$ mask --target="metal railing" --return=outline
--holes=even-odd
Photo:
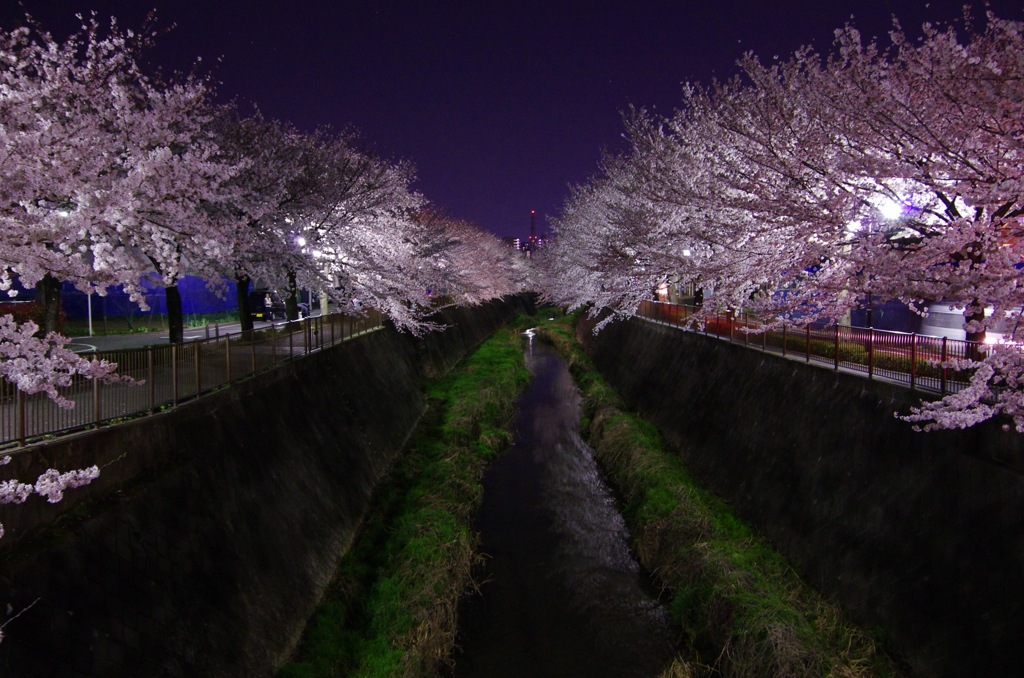
[[[950,360],[970,358],[979,359],[983,350],[982,343],[917,334],[835,325],[811,324],[800,328],[786,327],[765,331],[756,315],[742,312],[714,314],[692,324],[691,331],[724,339],[758,349],[803,359],[807,362],[866,374],[869,379],[877,377],[907,385],[912,389],[934,392],[943,396],[959,391],[968,385],[972,370],[955,370],[942,365]],[[636,315],[658,322],[683,327],[699,309],[695,307],[664,302],[644,301]]]
[[[247,333],[224,334],[187,343],[81,354],[85,358],[103,359],[118,364],[117,373],[133,378],[138,384],[116,383],[110,384],[75,376],[70,386],[59,389],[60,395],[75,403],[73,408],[61,408],[43,393],[25,394],[8,381],[0,379],[0,448],[21,446],[44,437],[68,433],[134,416],[154,413],[192,399],[280,363],[326,348],[382,326],[382,315],[371,309],[365,317],[330,314],[274,325]]]

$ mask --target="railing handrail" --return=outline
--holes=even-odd
[[[240,380],[361,335],[382,326],[383,315],[370,308],[364,316],[350,316],[338,312],[274,324],[257,329],[223,333],[181,344],[166,344],[108,350],[96,350],[79,354],[84,357],[104,359],[118,364],[117,372],[148,383],[147,389],[121,383],[108,385],[79,377],[73,378],[71,386],[59,389],[61,395],[76,403],[74,409],[61,409],[44,394],[27,395],[5,380],[0,380],[0,447],[22,446],[39,437],[68,434],[124,418],[137,419],[197,398]],[[288,345],[280,346],[286,333]]]
[[[811,322],[802,327],[784,322],[779,330],[766,329],[756,314],[744,312],[710,313],[697,320],[704,327],[685,327],[702,307],[651,300],[642,303],[636,315],[648,320],[674,326],[764,351],[778,352],[782,355],[856,373],[865,373],[869,379],[880,378],[908,385],[911,389],[938,393],[943,396],[959,391],[967,385],[968,379],[947,366],[951,359],[977,357],[985,343],[917,333]],[[764,334],[759,344],[749,342],[749,334]],[[738,317],[743,339],[736,338]],[[814,351],[812,341],[823,345],[820,351]],[[864,361],[857,355],[859,349],[865,349]],[[719,326],[728,323],[727,330]]]

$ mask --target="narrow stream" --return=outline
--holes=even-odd
[[[580,398],[566,366],[552,348],[531,338],[526,339],[527,364],[534,376],[528,391],[521,397],[513,431],[515,445],[489,468],[484,478],[484,497],[476,528],[481,532],[483,552],[489,556],[480,595],[470,596],[460,609],[459,646],[454,673],[456,678],[655,677],[674,653],[674,638],[669,619],[628,548],[628,534],[612,493],[602,480],[591,449],[579,438]]]

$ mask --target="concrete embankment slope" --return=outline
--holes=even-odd
[[[582,322],[577,334],[604,376],[639,413],[653,421],[706,487],[728,501],[744,519],[757,526],[814,586],[840,603],[865,627],[881,629],[918,675],[943,677],[1024,675],[1024,490],[1022,436],[989,424],[962,431],[918,433],[892,416],[920,400],[906,389],[806,365],[694,334],[635,319],[613,323],[594,336],[591,321]]]
[[[0,676],[263,676],[287,656],[352,538],[374,488],[402,446],[425,407],[421,377],[445,371],[504,322],[527,310],[528,300],[516,298],[471,309],[448,309],[437,319],[451,328],[416,340],[387,328],[304,358],[167,413],[26,450],[4,469],[6,476],[26,478],[50,466],[63,469],[108,463],[96,485],[69,492],[56,528],[40,531],[30,523],[47,515],[43,506],[4,507],[0,520],[17,528],[19,510],[27,510],[23,530],[39,534],[6,547],[0,563],[0,604],[10,603],[13,614],[41,599],[7,628],[0,649]]]

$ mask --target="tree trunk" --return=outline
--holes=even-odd
[[[250,278],[244,274],[237,274],[235,283],[236,285],[236,296],[241,327],[244,337],[248,338],[253,329],[253,324],[249,302],[249,294]]]
[[[168,319],[169,339],[170,343],[175,344],[179,344],[183,343],[183,319],[181,298],[180,293],[176,285],[167,287],[165,290]]]
[[[978,342],[978,346],[973,344],[968,346],[966,352],[966,357],[971,360],[980,361],[984,359],[984,355],[980,348],[980,344],[984,344],[987,332],[983,330],[980,332],[966,332],[966,338],[968,342]],[[974,321],[980,322],[984,320],[985,314],[985,310],[983,306],[979,312],[971,313],[965,313],[965,324]],[[980,305],[979,300],[975,299],[971,302],[971,306]]]
[[[40,326],[39,335],[44,336],[50,332],[58,332],[62,331],[61,322],[61,305],[60,294],[61,282],[48,273],[35,285],[36,295],[36,301],[44,308]]]
[[[298,292],[295,274],[294,272],[288,272],[288,279],[285,302],[287,320],[290,321],[298,320],[299,316],[298,299]]]

